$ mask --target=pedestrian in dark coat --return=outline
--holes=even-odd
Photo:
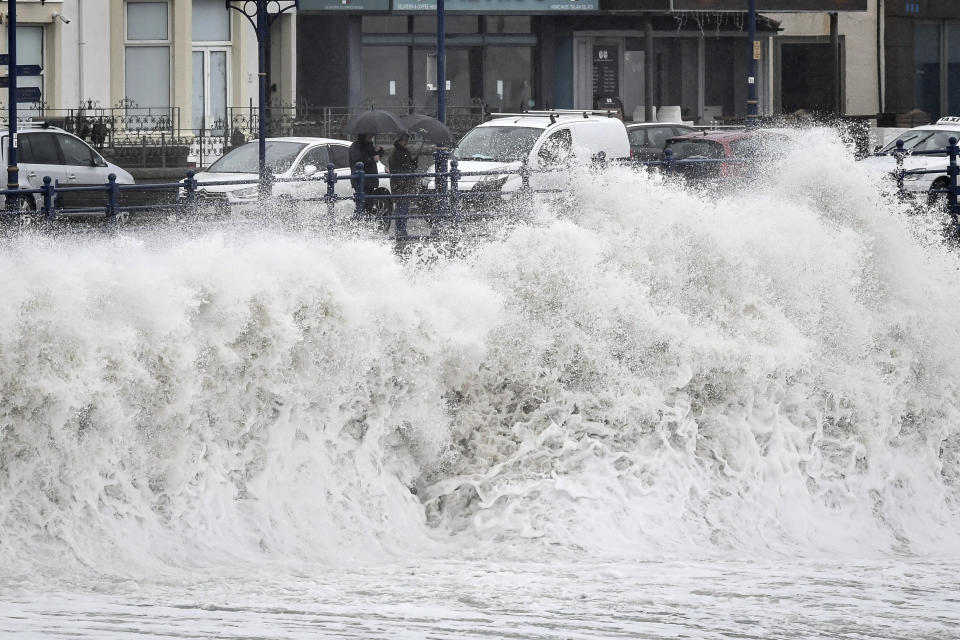
[[[365,175],[374,175],[379,173],[377,164],[382,156],[383,149],[374,147],[373,134],[359,134],[349,149],[349,157],[351,172],[355,171],[357,162],[362,162],[364,166]],[[362,190],[366,194],[371,194],[379,185],[379,178],[365,177]],[[355,190],[359,186],[354,178],[351,182]]]
[[[409,134],[403,133],[394,141],[393,150],[389,159],[389,169],[391,174],[407,174],[417,172],[418,166],[417,160],[408,150]],[[399,198],[397,202],[397,215],[401,217],[396,218],[396,238],[406,237],[406,226],[407,220],[405,216],[409,215],[410,198]],[[409,177],[403,178],[391,178],[391,190],[393,194],[411,194],[417,192],[417,179]]]
[[[379,178],[366,176],[374,176],[379,173],[378,164],[383,156],[383,147],[374,147],[373,134],[359,134],[349,149],[349,157],[351,173],[355,172],[357,163],[362,163],[365,176],[362,187],[363,193],[368,196],[376,194],[379,184]],[[376,214],[380,217],[389,212],[389,206],[385,206],[383,199],[379,202],[372,198],[366,198],[364,204],[364,211],[369,214]],[[390,218],[379,218],[376,226],[385,233],[389,228]],[[356,191],[359,185],[359,180],[351,178],[351,184]]]

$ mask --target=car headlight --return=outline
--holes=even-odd
[[[483,180],[475,184],[472,188],[473,191],[480,191],[484,192],[501,191],[509,176],[504,176],[499,178]]]
[[[238,198],[255,198],[258,194],[259,188],[256,186],[244,188],[233,192],[232,191],[232,195]]]

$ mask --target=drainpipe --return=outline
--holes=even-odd
[[[838,116],[842,115],[841,78],[839,37],[838,28],[838,13],[834,12],[829,14],[830,26],[830,42],[832,54],[832,60],[835,77],[833,93],[834,93],[834,113]]]
[[[653,38],[652,19],[648,17],[645,21],[644,28],[645,35],[644,46],[644,88],[645,118],[646,123],[655,121],[654,112],[653,95],[654,73],[654,49]]]
[[[85,48],[86,43],[85,39],[84,23],[83,0],[77,0],[77,7],[78,50],[77,65],[78,63],[78,94],[77,105],[82,106],[86,96],[84,72]]]
[[[877,0],[877,63],[878,85],[878,113],[885,113],[885,46],[884,42],[885,38],[885,0]]]

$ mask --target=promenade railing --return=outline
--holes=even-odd
[[[397,228],[404,228],[407,221],[418,219],[464,221],[502,216],[529,208],[537,195],[562,196],[568,189],[556,185],[561,182],[568,184],[577,180],[593,180],[610,166],[623,165],[658,172],[667,177],[713,171],[720,178],[739,173],[732,168],[757,160],[741,158],[676,158],[668,147],[662,160],[642,162],[610,161],[601,153],[596,155],[582,172],[571,175],[571,168],[566,166],[534,168],[523,162],[515,167],[483,171],[462,171],[457,159],[446,152],[435,152],[433,171],[401,174],[365,174],[362,162],[349,174],[339,173],[334,164],[313,175],[274,179],[274,184],[291,183],[323,184],[316,196],[296,197],[294,203],[320,203],[318,210],[334,221],[339,205],[346,203],[354,220],[402,221]],[[106,220],[121,227],[133,214],[172,213],[179,217],[192,217],[214,208],[267,206],[270,202],[236,199],[210,189],[217,187],[256,187],[256,179],[228,180],[209,180],[210,173],[200,183],[191,169],[184,179],[176,182],[153,184],[119,184],[112,173],[105,185],[59,186],[48,175],[37,188],[0,191],[7,206],[0,211],[0,219],[47,222],[80,218]],[[904,176],[914,174],[946,174],[944,188],[930,189],[930,194],[945,194],[953,235],[960,240],[960,189],[958,185],[960,148],[955,138],[942,150],[918,151],[911,155],[945,155],[949,161],[945,168],[903,170],[903,160],[907,153],[898,144],[896,178],[902,189]],[[364,191],[363,185],[370,177],[382,180],[407,180],[427,187],[408,193],[391,193],[387,190]],[[155,204],[126,204],[124,196],[132,192],[159,194]],[[61,207],[58,200],[65,196],[85,195],[89,206]],[[518,188],[503,192],[497,187],[513,177]],[[352,183],[349,195],[338,193],[337,184],[346,181]],[[551,174],[560,175],[562,180],[535,180]],[[484,180],[470,180],[472,187],[464,189],[464,181],[471,178],[488,178]],[[99,194],[102,202],[88,202]]]

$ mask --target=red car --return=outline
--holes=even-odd
[[[673,170],[690,179],[710,179],[735,177],[752,173],[766,160],[770,160],[780,154],[787,141],[786,136],[762,130],[736,130],[734,131],[705,131],[698,133],[674,137],[667,140],[664,153],[669,149],[673,161],[690,160],[700,160],[705,162],[677,162]],[[728,162],[719,161],[725,159],[732,160]]]

